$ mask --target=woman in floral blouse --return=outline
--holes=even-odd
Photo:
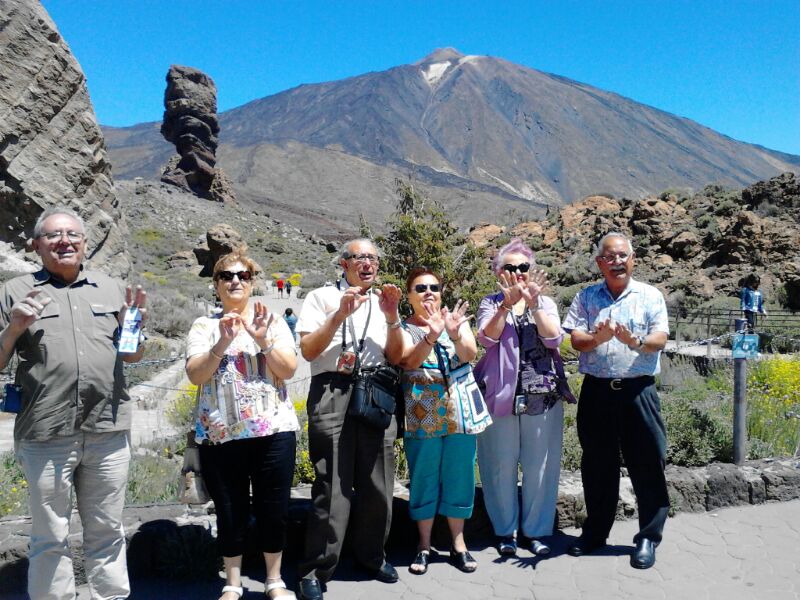
[[[221,315],[197,318],[188,334],[186,371],[190,381],[199,386],[195,429],[203,476],[216,509],[219,546],[224,559],[227,580],[220,600],[235,600],[242,596],[241,562],[246,531],[250,516],[250,489],[252,485],[253,510],[267,567],[267,597],[272,598],[294,598],[294,594],[288,591],[280,576],[282,553],[286,539],[286,521],[295,460],[296,432],[299,424],[283,382],[294,374],[297,365],[293,339],[285,321],[260,302],[249,303],[257,267],[251,259],[239,253],[222,256],[213,269],[214,286],[223,308]]]
[[[437,275],[425,267],[412,269],[406,284],[410,304],[414,312],[404,323],[404,349],[402,361],[406,424],[404,442],[410,473],[410,516],[418,523],[419,537],[418,553],[408,571],[420,575],[426,573],[431,555],[431,533],[435,515],[441,514],[447,517],[452,537],[450,561],[463,572],[473,572],[478,564],[468,551],[463,536],[464,520],[472,514],[474,494],[475,435],[465,434],[458,414],[459,408],[448,392],[447,374],[450,366],[455,367],[476,358],[477,346],[466,316],[467,304],[459,302],[452,311],[441,307],[442,285]]]

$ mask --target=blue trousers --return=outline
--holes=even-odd
[[[476,436],[464,434],[452,434],[441,437],[422,439],[404,438],[404,445],[411,475],[410,490],[410,517],[416,521],[434,518],[437,513],[449,517],[466,519],[470,517],[473,509],[475,481],[474,470],[476,450]]]

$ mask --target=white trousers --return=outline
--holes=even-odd
[[[68,542],[73,490],[82,524],[86,572],[92,599],[109,599],[126,598],[130,592],[127,570],[125,537],[122,525],[122,517],[130,458],[129,435],[127,431],[104,433],[79,433],[72,436],[52,439],[44,442],[17,441],[16,452],[29,484],[30,510],[32,525],[29,555],[28,592],[32,600],[74,600],[76,592],[71,555]]]
[[[521,524],[521,534],[530,538],[552,535],[557,503],[563,433],[563,402],[559,401],[543,415],[494,417],[493,424],[478,436],[478,461],[485,505],[496,535],[503,537],[514,536]],[[518,469],[522,470],[521,507],[518,498]]]

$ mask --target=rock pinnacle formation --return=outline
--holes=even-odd
[[[215,168],[219,129],[217,116],[216,87],[212,79],[201,71],[187,66],[171,65],[167,75],[167,87],[165,93],[165,109],[161,131],[164,138],[175,145],[179,155],[173,158],[163,169],[161,180],[184,189],[204,198],[222,202],[235,202],[235,197],[230,180],[220,169]]]
[[[86,221],[88,232],[88,258],[91,266],[117,276],[126,276],[131,268],[126,248],[127,227],[118,206],[103,136],[95,116],[81,68],[44,8],[36,0],[2,0],[0,14],[0,269],[10,271],[33,271],[39,264],[23,254],[36,219],[48,207],[59,204],[72,208]]]

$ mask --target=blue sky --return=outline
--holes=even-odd
[[[102,124],[121,126],[162,118],[164,79],[170,64],[185,64],[206,71],[217,83],[220,112],[300,84],[334,80],[417,61],[438,47],[452,46],[466,54],[491,55],[599,87],[696,121],[737,139],[800,155],[800,0],[508,1],[497,0],[445,2],[408,0],[389,2],[269,0],[46,0],[42,1],[84,69],[98,118]]]

